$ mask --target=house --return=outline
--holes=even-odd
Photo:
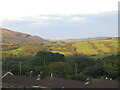
[[[44,79],[42,79],[40,80],[39,85],[42,86],[49,88],[82,88],[83,85],[84,87],[84,83],[74,80],[63,79],[61,78],[52,77],[48,77]]]
[[[35,84],[36,86],[38,82],[35,78],[25,77],[27,76],[14,75],[12,72],[8,71],[10,72],[3,71],[2,74],[2,79],[3,87],[17,87],[15,86],[20,87],[26,87],[30,88],[34,86]]]
[[[53,77],[51,74],[51,77],[48,77],[44,79],[41,79],[40,75],[38,75],[38,78],[33,78],[24,76],[14,75],[12,74],[14,73],[9,72],[5,72],[7,73],[4,73],[2,77],[3,87],[13,87],[11,88],[15,87],[24,88],[22,87],[29,88],[118,88],[118,83],[117,81],[109,80],[102,80],[95,83],[91,83],[89,81],[89,83],[87,82],[85,83],[74,80],[70,80],[66,79]]]
[[[85,84],[75,80],[70,80],[59,78],[52,77],[48,77],[44,79],[32,78],[24,76],[14,75],[13,74],[9,72],[9,74],[7,71],[7,73],[3,75],[2,79],[3,85],[3,87],[19,87],[34,88],[83,88],[81,87]]]
[[[13,73],[9,71],[2,71],[2,78],[8,75],[13,75]]]
[[[119,84],[118,86],[119,82],[111,80],[102,80],[100,81],[99,81],[95,83],[89,84],[84,86],[84,88],[119,88]]]
[[[3,88],[6,83],[8,87],[16,87],[14,86],[22,87],[26,87],[31,88],[39,82],[36,80],[36,79],[24,76],[14,75],[7,74],[7,75],[2,78]]]

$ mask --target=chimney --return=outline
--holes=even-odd
[[[108,80],[108,77],[104,78],[107,80]]]
[[[90,84],[90,81],[88,77],[85,84],[87,85]]]
[[[41,79],[41,75],[39,73],[38,76],[37,80],[40,80]]]
[[[112,78],[109,79],[112,80]]]
[[[51,73],[51,79],[53,77],[53,73]]]

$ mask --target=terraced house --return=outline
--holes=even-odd
[[[27,76],[12,75],[14,74],[10,72],[6,72],[2,77],[3,84],[3,88],[119,88],[118,82],[117,81],[109,80],[102,80],[95,83],[90,83],[89,80],[86,82],[81,82],[74,80],[70,80],[59,78],[53,77],[53,76],[45,78],[46,79],[41,79],[40,77],[36,78],[26,77]]]

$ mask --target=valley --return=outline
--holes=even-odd
[[[94,40],[87,41],[73,42],[60,42],[58,43],[57,41],[52,42],[40,43],[33,43],[35,42],[28,43],[30,42],[26,43],[3,43],[2,50],[3,50],[2,54],[3,52],[3,58],[8,57],[19,57],[20,55],[27,56],[35,56],[38,51],[43,51],[41,50],[49,51],[55,53],[60,53],[65,55],[66,56],[71,56],[75,54],[80,54],[92,56],[97,56],[110,53],[114,53],[119,51],[119,43],[117,38],[112,38],[114,39],[110,39]]]
[[[3,41],[1,49],[2,51],[2,63],[3,71],[10,71],[16,75],[20,75],[20,73],[23,75],[30,77],[30,72],[33,71],[33,73],[32,77],[36,78],[39,73],[43,78],[49,77],[52,72],[54,77],[69,79],[77,80],[83,82],[85,82],[88,77],[90,78],[91,82],[95,83],[96,82],[103,79],[103,78],[108,77],[113,79],[116,80],[118,79],[118,63],[117,65],[120,49],[119,49],[120,44],[119,40],[120,38],[114,37],[100,38],[79,39],[59,40],[47,40],[40,37],[37,37],[37,39],[33,36],[26,34],[15,32],[8,30],[4,30],[3,33]],[[22,66],[21,69],[22,71],[20,72],[20,62]]]

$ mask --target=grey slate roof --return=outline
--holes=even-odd
[[[44,79],[37,80],[37,78],[32,78],[24,76],[14,75],[7,74],[6,76],[2,78],[3,83],[7,83],[11,85],[22,85],[26,87],[40,86],[49,88],[118,88],[120,84],[116,81],[110,80],[102,80],[95,83],[92,83],[87,85],[84,83],[74,80],[70,80],[61,78],[49,77],[48,77]]]
[[[99,81],[95,83],[84,86],[84,88],[118,88],[120,84],[120,82],[115,81],[111,80],[103,80]]]
[[[39,84],[42,86],[53,88],[83,88],[81,87],[85,84],[84,83],[74,80],[70,80],[59,78],[51,77],[53,78],[50,77],[40,80]]]

